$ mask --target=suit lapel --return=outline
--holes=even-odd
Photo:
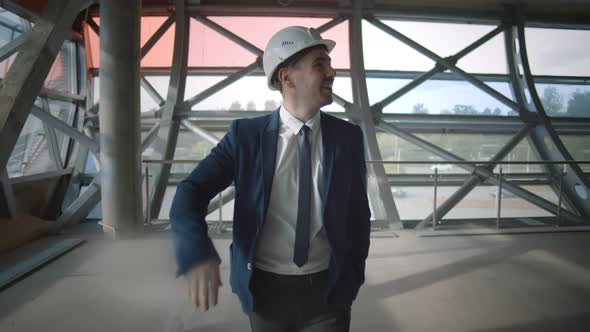
[[[328,196],[330,192],[330,187],[332,178],[334,163],[334,154],[336,143],[332,138],[336,136],[332,131],[331,120],[329,116],[322,112],[321,113],[321,128],[323,156],[322,193],[321,191],[322,211],[322,215],[325,215],[325,212],[328,201]]]
[[[263,223],[265,217],[269,202],[274,174],[276,159],[277,141],[278,137],[279,119],[279,111],[278,109],[270,115],[261,133],[261,148],[263,168],[263,211],[264,213],[259,223]]]

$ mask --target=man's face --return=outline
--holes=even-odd
[[[332,86],[335,75],[335,71],[331,65],[331,60],[326,49],[320,46],[314,48],[310,51],[292,68],[290,68],[295,88],[295,94],[297,99],[304,102],[314,108],[319,108],[333,102],[332,93]]]

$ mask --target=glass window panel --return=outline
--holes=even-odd
[[[318,27],[330,21],[330,19],[322,18],[306,18],[284,17],[210,17],[211,20],[215,22],[238,35],[263,51],[271,37],[278,31],[289,26],[295,26]],[[332,65],[336,68],[350,68],[349,54],[348,27],[347,22],[343,22],[327,31],[322,34],[323,38],[331,39],[336,42],[336,46],[331,54],[332,60]],[[233,53],[232,57],[237,57]]]
[[[485,92],[464,81],[429,80],[410,91],[384,108],[383,113],[411,113],[473,115],[517,115],[510,108]],[[401,79],[368,78],[367,84],[370,103],[374,104],[381,101],[392,93],[411,82],[410,80]],[[484,82],[489,86],[510,99],[511,93],[507,83],[495,82]]]
[[[195,20],[191,18],[190,27],[190,33],[188,63],[188,67],[231,67],[235,66],[242,67],[246,66],[252,63],[256,60],[256,56],[224,36]]]
[[[0,21],[4,26],[9,27],[20,32],[24,30],[24,25],[26,24],[27,20],[7,10],[2,7],[0,7]]]
[[[560,135],[560,138],[570,154],[574,160],[583,161],[590,161],[590,135]],[[580,164],[579,166],[586,172],[590,172],[590,164]]]
[[[513,137],[509,135],[476,134],[422,133],[415,135],[442,148],[468,161],[488,161]],[[429,152],[394,135],[386,133],[377,133],[378,143],[383,160],[392,161],[443,161],[440,157]],[[402,164],[389,164],[384,166],[387,174],[433,174],[434,168],[438,168],[439,173],[456,173],[463,174],[467,172],[458,166],[447,164]],[[537,157],[526,140],[522,140],[507,156],[503,161],[538,161]],[[542,171],[539,165],[506,165],[502,167],[504,173],[537,173]]]
[[[177,185],[168,185],[166,189],[162,204],[158,218],[158,220],[170,220],[169,214],[172,203],[177,187]],[[234,199],[225,204],[222,208],[222,220],[233,220],[234,203]],[[219,220],[219,209],[206,216],[206,221],[214,222]]]
[[[172,60],[174,45],[175,24],[172,24],[151,49],[143,58],[141,61],[141,67],[172,67]],[[141,17],[141,30],[140,45],[144,46],[145,44],[167,19],[167,17]]]
[[[497,186],[477,186],[446,215],[443,220],[459,219],[496,218],[497,214],[496,198]],[[434,193],[433,186],[406,187],[391,187],[398,211],[402,220],[422,220],[432,213]],[[533,226],[539,226],[540,222],[528,218],[553,216],[552,214],[506,191],[502,197],[501,218],[526,218],[518,221]],[[556,204],[557,204],[557,197],[549,186],[524,186],[523,188]],[[438,186],[437,191],[437,206],[439,206],[449,198],[460,187],[454,186]],[[426,208],[416,209],[417,205]]]
[[[478,186],[472,191],[447,214],[444,219],[485,218],[497,218],[497,186]],[[502,193],[501,212],[501,218],[540,217],[547,217],[554,215],[521,198],[507,191]],[[545,199],[557,204],[557,197],[549,186],[523,186],[523,188]],[[458,187],[439,187],[439,191],[437,197],[437,202],[439,206],[458,189]],[[534,222],[537,226],[539,222],[530,221],[528,222],[532,227]]]
[[[282,99],[281,94],[277,91],[272,91],[267,87],[265,77],[259,76],[249,76],[241,79],[193,106],[192,110],[260,110],[273,110],[281,104]],[[221,81],[224,77],[198,76],[188,77],[185,99],[192,97],[217,82]],[[352,102],[350,82],[350,78],[346,77],[336,77],[334,83],[334,92]],[[322,110],[333,112],[344,112],[343,108],[335,103],[322,107]]]
[[[0,25],[0,48],[3,47],[14,39],[17,38],[20,33]],[[0,63],[0,79],[4,79],[16,56],[16,53]]]
[[[0,48],[4,46],[21,35],[25,31],[29,30],[31,24],[25,19],[1,7],[0,8]],[[0,64],[0,79],[4,79],[8,71],[16,56],[16,52]]]
[[[433,68],[434,62],[425,56],[366,21],[362,21],[363,47],[363,54],[365,70],[387,70],[410,71],[427,71]]]
[[[167,92],[170,79],[170,76],[145,76],[146,80],[150,83],[163,100],[166,100],[167,96]],[[146,112],[154,110],[159,108],[159,107],[154,98],[142,86],[140,90],[141,112]],[[189,93],[187,92],[185,96]]]
[[[29,115],[10,157],[7,167],[9,177],[15,177],[35,174],[57,169],[49,154],[47,138],[41,121],[32,115]]]
[[[590,30],[557,29],[537,28],[525,28],[525,32],[528,58],[531,69],[533,75],[579,76],[590,76],[590,58],[587,45],[590,45]]]
[[[457,62],[457,66],[463,70],[470,73],[495,74],[508,74],[508,67],[506,61],[505,43],[504,34],[500,33],[487,42],[463,57]],[[473,38],[473,42],[489,31],[481,31],[481,36]],[[466,43],[468,44],[472,43],[471,39]]]
[[[443,160],[440,157],[425,150],[420,147],[388,133],[377,133],[377,139],[383,161],[431,161],[435,162]],[[439,173],[458,173],[463,174],[467,172],[461,168],[447,164],[385,164],[385,170],[387,174],[433,174],[435,167],[439,169]],[[418,137],[425,139],[424,134],[417,134]]]
[[[44,86],[49,89],[67,92],[74,93],[76,88],[75,76],[76,68],[75,51],[73,42],[69,41],[65,41],[60,51],[57,55],[51,68],[45,80]]]
[[[102,218],[102,205],[100,200],[97,204],[86,217],[86,220],[101,220]],[[80,189],[80,195],[85,192],[88,188],[88,186],[82,186]]]
[[[171,67],[174,44],[175,24],[172,24],[152,48],[144,57],[141,62],[141,67]],[[144,45],[152,36],[154,32],[158,30],[161,25],[168,17],[141,17],[141,26],[140,45]],[[100,40],[98,35],[89,27],[87,27],[90,51],[88,50],[90,56],[92,60],[92,65],[95,69],[100,67]],[[94,20],[100,28],[100,17],[94,17]]]
[[[590,117],[590,85],[576,85],[554,84],[545,84],[537,83],[535,85],[541,101],[546,112],[549,116],[566,117]]]
[[[56,100],[48,99],[50,109],[50,113],[54,116],[60,119],[71,126],[73,125],[73,121],[75,116],[74,107],[72,103]],[[70,140],[69,136],[65,135],[62,131],[56,129],[55,131],[62,161],[65,162],[66,155]]]

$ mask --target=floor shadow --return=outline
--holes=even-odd
[[[443,265],[434,269],[414,274],[376,285],[366,285],[364,291],[375,300],[378,300],[398,295],[455,277],[484,267],[494,265],[513,257],[523,254],[532,249],[526,246],[508,246],[496,250],[455,262]]]
[[[502,327],[493,328],[485,329],[487,328],[475,330],[471,332],[562,332],[577,332],[590,331],[590,312],[583,312],[556,319],[548,319]]]

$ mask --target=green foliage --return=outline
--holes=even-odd
[[[413,106],[413,113],[416,114],[428,114],[429,112],[427,108],[425,107],[423,103],[417,103],[417,104]]]
[[[554,86],[548,86],[544,91],[541,100],[546,113],[552,116],[562,115],[563,111],[563,98]]]
[[[572,98],[568,101],[568,105],[566,113],[566,116],[577,117],[590,117],[590,91],[583,92],[581,91],[577,91],[573,93]]]

